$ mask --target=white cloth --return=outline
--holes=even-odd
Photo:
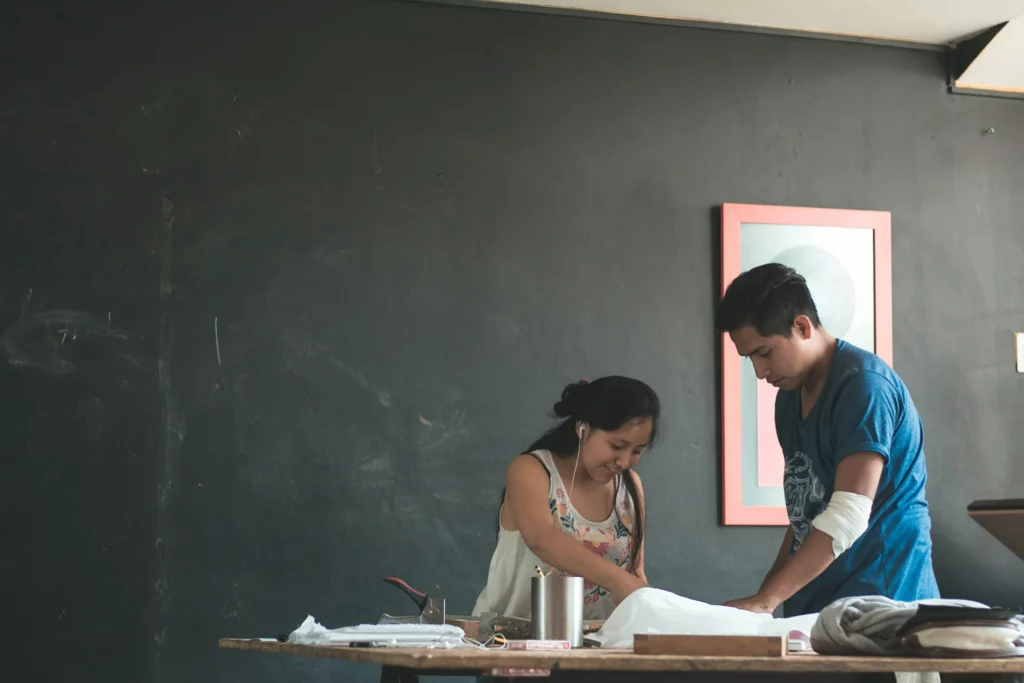
[[[872,499],[866,496],[845,491],[835,491],[832,496],[826,509],[812,521],[812,526],[831,537],[833,553],[836,558],[852,546],[855,541],[867,530],[873,503]]]
[[[653,588],[642,588],[629,595],[609,617],[599,632],[587,637],[598,642],[605,648],[633,648],[633,634],[712,635],[788,635],[794,631],[808,634],[818,615],[805,615],[791,618],[777,619],[768,614],[758,614],[730,607],[714,605],[685,598],[670,592]]]
[[[619,473],[615,508],[605,521],[595,522],[587,520],[575,510],[567,494],[567,488],[559,474],[550,451],[540,450],[533,453],[549,472],[549,502],[552,508],[552,523],[598,555],[621,566],[628,565],[631,536],[619,529],[624,520],[626,528],[631,528],[633,511]],[[528,548],[520,532],[502,528],[499,521],[498,541],[490,562],[487,583],[478,598],[472,612],[475,617],[490,610],[509,617],[530,618],[532,610],[531,601],[531,578],[536,576],[535,567],[539,566],[545,573],[551,568]],[[607,591],[586,581],[584,591],[584,620],[605,620],[615,607]]]
[[[354,643],[363,643],[391,647],[458,647],[462,645],[465,637],[464,630],[454,625],[404,624],[362,625],[345,627],[328,630],[320,624],[311,616],[307,617],[288,637],[288,642],[303,645],[348,645]]]
[[[940,648],[950,650],[959,650],[967,652],[1002,651],[1013,649],[1016,643],[1021,637],[1021,630],[1014,626],[964,626],[957,626],[929,628],[917,631],[914,635],[922,648]]]

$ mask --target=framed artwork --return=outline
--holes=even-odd
[[[890,240],[891,214],[885,212],[735,204],[722,205],[722,294],[738,274],[765,263],[777,262],[792,267],[806,279],[824,327],[835,336],[870,351],[892,365],[891,244]],[[723,465],[723,525],[785,526],[789,524],[783,489],[784,459],[775,433],[774,406],[777,389],[757,379],[751,363],[739,356],[727,333],[722,337]]]

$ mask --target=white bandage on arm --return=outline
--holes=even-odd
[[[812,521],[812,526],[831,537],[834,556],[837,558],[851,546],[867,529],[873,502],[869,497],[845,491],[835,491],[832,496],[827,508]]]

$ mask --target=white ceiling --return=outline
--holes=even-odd
[[[680,20],[721,23],[773,29],[815,32],[941,45],[954,42],[1001,23],[1024,15],[1024,0],[497,0],[506,3]]]
[[[936,46],[951,45],[1009,21],[956,81],[955,88],[1005,94],[1024,95],[1024,0],[488,0],[509,6],[542,7],[557,10],[628,16],[744,27],[756,30],[792,31]]]
[[[996,35],[983,51],[956,81],[956,87],[977,90],[991,90],[1009,92],[1024,92],[1024,18],[1019,18],[1011,22]]]

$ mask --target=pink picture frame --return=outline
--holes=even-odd
[[[759,254],[748,243],[759,243],[762,254],[770,254],[775,248],[774,230],[781,237],[777,243],[798,244],[802,234],[809,243],[837,236],[843,240],[854,238],[865,247],[859,250],[834,249],[835,258],[822,250],[822,255],[859,274],[863,290],[872,289],[874,295],[857,299],[858,316],[869,319],[861,328],[873,333],[873,351],[890,365],[893,361],[891,255],[891,216],[890,212],[740,204],[722,204],[721,244],[722,294],[740,272],[756,265]],[[789,521],[782,492],[783,462],[774,427],[774,388],[743,370],[744,359],[739,356],[727,333],[722,338],[722,525],[751,526],[787,526]],[[818,246],[789,247],[785,254],[813,254]],[[821,313],[822,304],[815,292],[815,283],[808,276],[808,281]],[[860,261],[842,262],[853,258],[847,252],[861,254]],[[842,311],[843,320],[851,318],[847,311]],[[847,234],[844,230],[858,230],[863,232]]]

